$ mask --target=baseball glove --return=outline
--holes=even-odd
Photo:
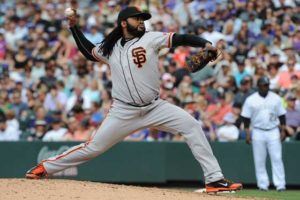
[[[189,71],[193,73],[198,71],[202,69],[211,61],[212,61],[216,60],[219,55],[218,54],[218,49],[213,47],[207,47],[205,48],[196,54],[187,59],[187,66]]]

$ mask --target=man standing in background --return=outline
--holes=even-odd
[[[286,120],[285,115],[286,111],[279,96],[273,92],[268,90],[270,82],[268,77],[263,76],[257,81],[258,92],[256,92],[247,98],[243,107],[241,115],[242,115],[245,127],[246,135],[246,141],[248,144],[252,144],[253,151],[257,185],[260,190],[267,191],[270,185],[266,167],[266,162],[267,152],[269,153],[271,161],[273,182],[278,192],[279,191],[284,191],[286,187],[284,167],[282,159],[282,149],[281,140],[283,140],[285,136],[285,130]],[[252,138],[250,135],[250,127],[249,129],[250,121],[252,124]],[[280,122],[280,128],[278,127]]]

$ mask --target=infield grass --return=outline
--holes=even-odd
[[[235,194],[227,194],[226,197],[227,195],[234,196],[247,197],[250,199],[252,198],[250,197],[257,198],[263,198],[279,200],[300,200],[300,190],[289,190],[282,192],[278,192],[275,190],[270,190],[266,192],[253,189],[244,189],[244,190],[236,192]]]

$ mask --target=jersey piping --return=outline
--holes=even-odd
[[[144,102],[140,95],[138,91],[134,80],[132,74],[129,60],[128,53],[129,48],[141,39],[139,38],[138,40],[134,42],[128,47],[126,52],[128,64],[129,69],[130,73],[133,83],[133,84],[138,95],[142,103],[144,103]]]
[[[120,63],[122,70],[123,75],[127,88],[132,99],[134,103],[136,103],[131,93],[131,91],[127,82],[125,74],[123,65],[122,64],[122,59],[121,61],[122,54],[121,50],[119,50],[120,54]]]

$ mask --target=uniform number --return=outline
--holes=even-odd
[[[132,50],[133,62],[139,67],[137,68],[141,68],[146,61],[146,50],[142,47],[136,47],[138,48],[133,48]]]
[[[269,119],[271,123],[272,122],[276,121],[277,117],[274,113],[270,113]]]

